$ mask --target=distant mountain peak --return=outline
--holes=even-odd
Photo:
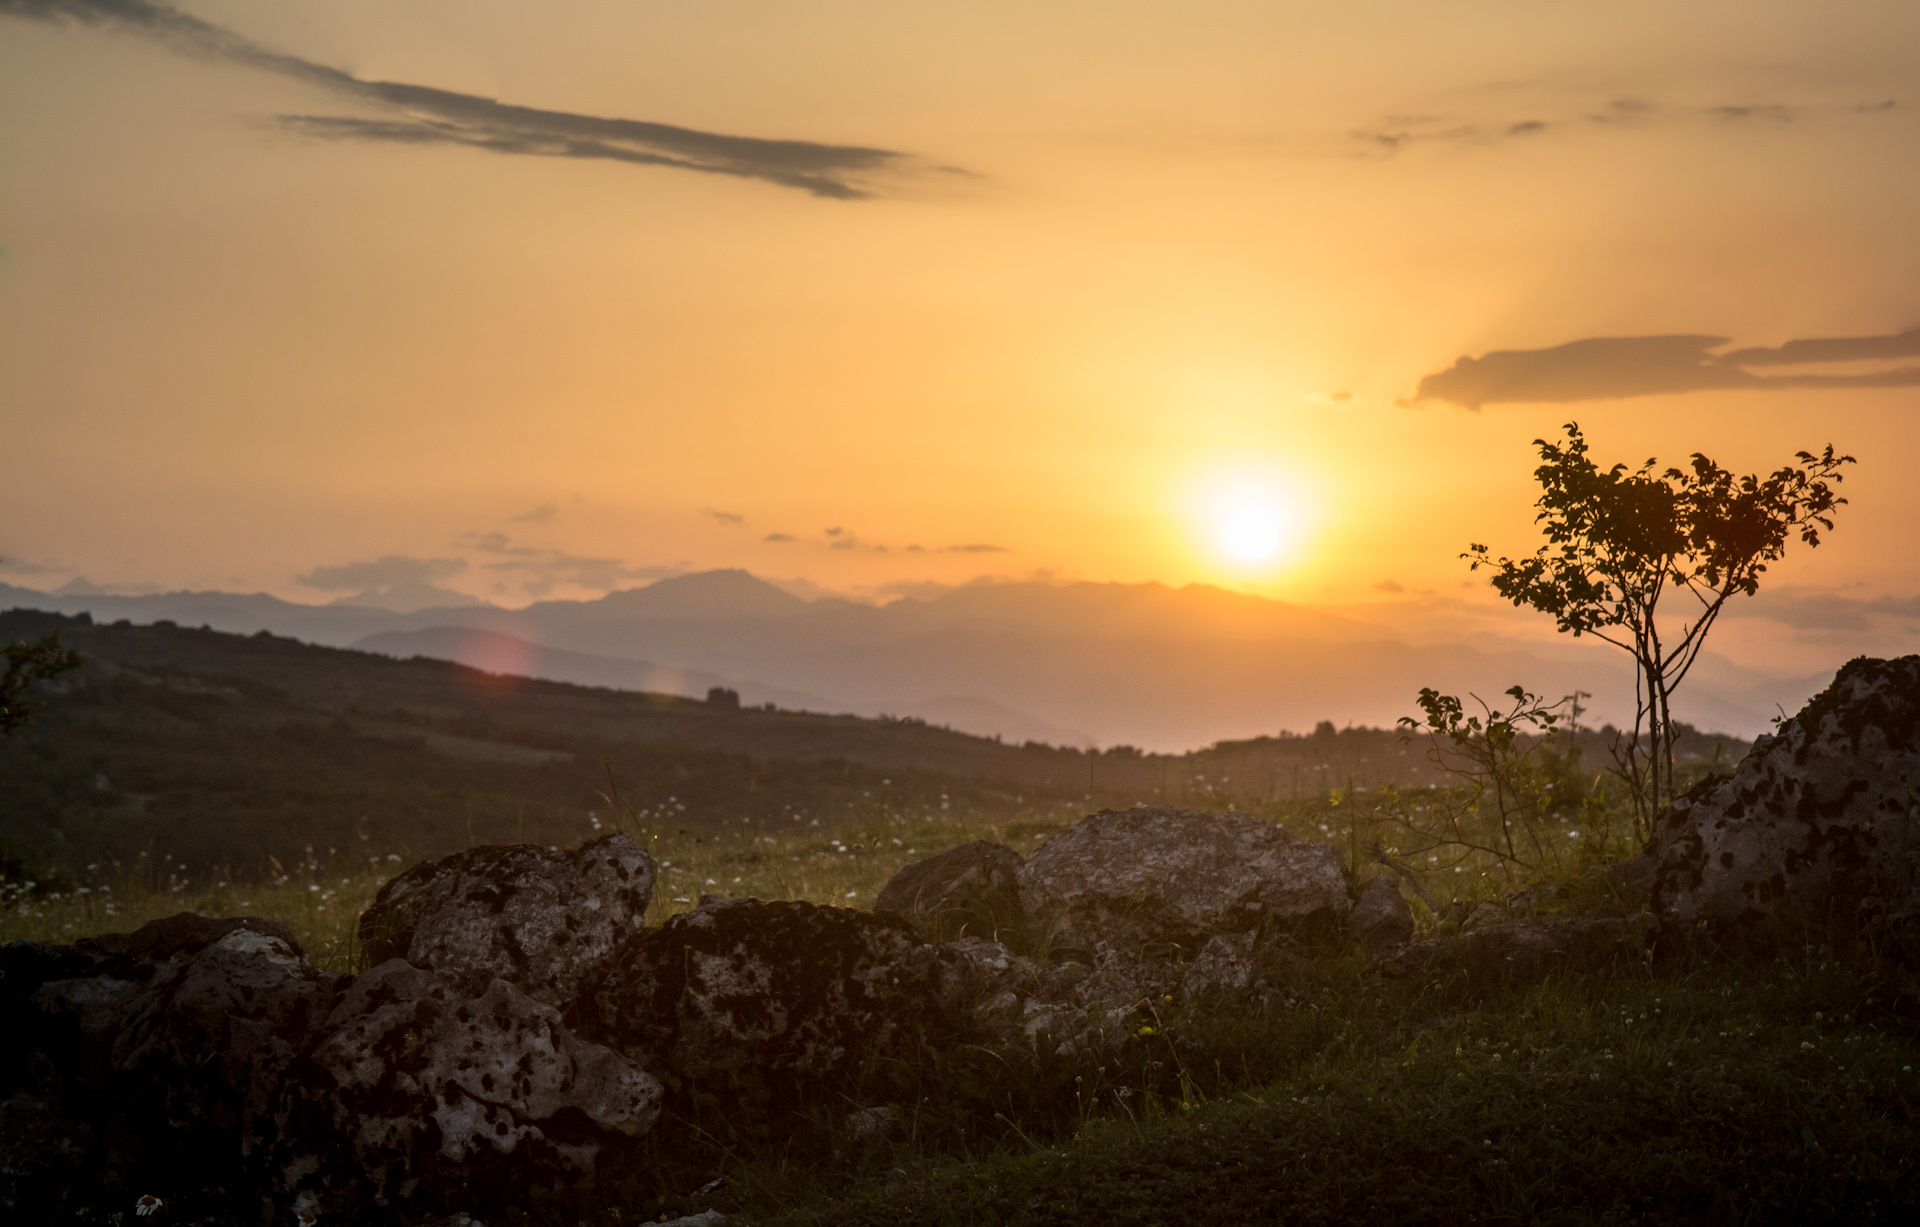
[[[711,619],[758,619],[793,616],[807,610],[808,602],[739,568],[728,568],[668,577],[643,587],[618,591],[590,604],[628,616]]]
[[[379,609],[408,615],[426,609],[476,606],[486,604],[477,597],[422,581],[408,581],[381,588],[370,588],[353,595],[337,599],[330,604],[338,606]]]

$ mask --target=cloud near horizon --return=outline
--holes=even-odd
[[[1904,621],[1920,621],[1920,596],[1902,598],[1886,596],[1865,600],[1825,591],[1787,589],[1761,592],[1746,600],[1729,603],[1724,610],[1726,617],[1769,620],[1798,630],[1815,631],[1865,631],[1873,628],[1874,617]]]
[[[455,145],[508,154],[608,161],[664,167],[759,180],[833,199],[864,199],[875,194],[869,177],[913,169],[908,155],[884,149],[720,134],[656,123],[510,105],[478,96],[405,83],[366,81],[329,66],[262,48],[240,35],[177,10],[161,0],[0,0],[0,15],[113,29],[156,40],[176,52],[280,75],[380,109],[382,116],[282,115],[275,120],[286,131],[316,139],[367,141],[410,146]]]
[[[656,580],[686,573],[691,568],[685,563],[666,565],[632,565],[621,559],[576,555],[554,547],[519,544],[503,532],[493,531],[465,533],[458,543],[490,559],[479,564],[482,569],[517,581],[519,591],[534,597],[544,596],[563,584],[591,590],[610,591],[631,580]]]
[[[296,583],[323,591],[354,591],[370,589],[385,589],[407,584],[433,584],[466,570],[468,564],[459,558],[422,558],[400,555],[387,555],[380,558],[332,566],[321,566],[295,578]]]
[[[1793,340],[1776,347],[1753,347],[1714,353],[1731,342],[1724,336],[1688,335],[1588,338],[1545,349],[1493,351],[1478,358],[1461,356],[1452,367],[1422,378],[1412,403],[1441,401],[1472,409],[1495,403],[1566,403],[1712,390],[1770,390],[1796,388],[1860,389],[1920,386],[1920,364],[1898,365],[1870,372],[1801,370],[1781,374],[1770,369],[1866,362],[1893,363],[1920,357],[1920,327],[1893,335]]]

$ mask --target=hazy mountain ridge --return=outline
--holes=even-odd
[[[1631,675],[1623,655],[1603,645],[1569,641],[1406,643],[1390,630],[1347,617],[1200,585],[984,583],[877,607],[839,600],[806,601],[737,569],[676,577],[590,601],[545,601],[518,610],[482,605],[394,613],[360,607],[300,605],[263,594],[175,593],[141,596],[56,595],[0,586],[0,602],[113,619],[166,620],[244,633],[265,629],[332,646],[366,645],[477,663],[450,648],[461,630],[511,637],[555,656],[531,675],[643,689],[660,669],[686,680],[668,689],[698,695],[709,685],[731,685],[747,700],[826,711],[959,718],[968,731],[1059,742],[1125,743],[1172,751],[1329,721],[1384,726],[1412,710],[1420,686],[1493,696],[1516,682],[1552,696],[1582,689],[1595,722],[1630,717]],[[1829,675],[1773,679],[1706,656],[1677,704],[1680,716],[1701,727],[1749,737],[1765,730],[1776,707],[1795,710]]]

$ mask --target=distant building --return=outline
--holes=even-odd
[[[713,687],[708,690],[706,697],[706,703],[712,706],[738,710],[741,706],[740,696],[736,690],[724,687]]]

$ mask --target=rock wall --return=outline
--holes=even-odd
[[[620,834],[563,853],[525,846],[480,848],[413,869],[388,883],[360,921],[371,969],[339,977],[313,967],[286,929],[265,920],[182,916],[69,946],[13,943],[0,954],[0,1205],[22,1221],[44,1221],[157,1191],[175,1218],[257,1218],[262,1200],[330,1222],[381,1212],[412,1218],[520,1199],[528,1190],[577,1191],[634,1161],[669,1097],[728,1104],[765,1128],[855,1092],[877,1104],[861,1121],[917,1086],[916,1070],[930,1049],[986,1040],[1068,1055],[1126,1044],[1169,1002],[1276,993],[1269,950],[1303,932],[1336,935],[1353,907],[1341,855],[1250,817],[1156,809],[1094,815],[1048,841],[1026,862],[1001,845],[975,844],[902,870],[874,913],[802,903],[712,899],[652,930],[641,924],[655,883],[652,858]],[[1369,889],[1355,934],[1398,933],[1397,895]],[[1045,948],[1020,951],[972,933],[975,927]]]

